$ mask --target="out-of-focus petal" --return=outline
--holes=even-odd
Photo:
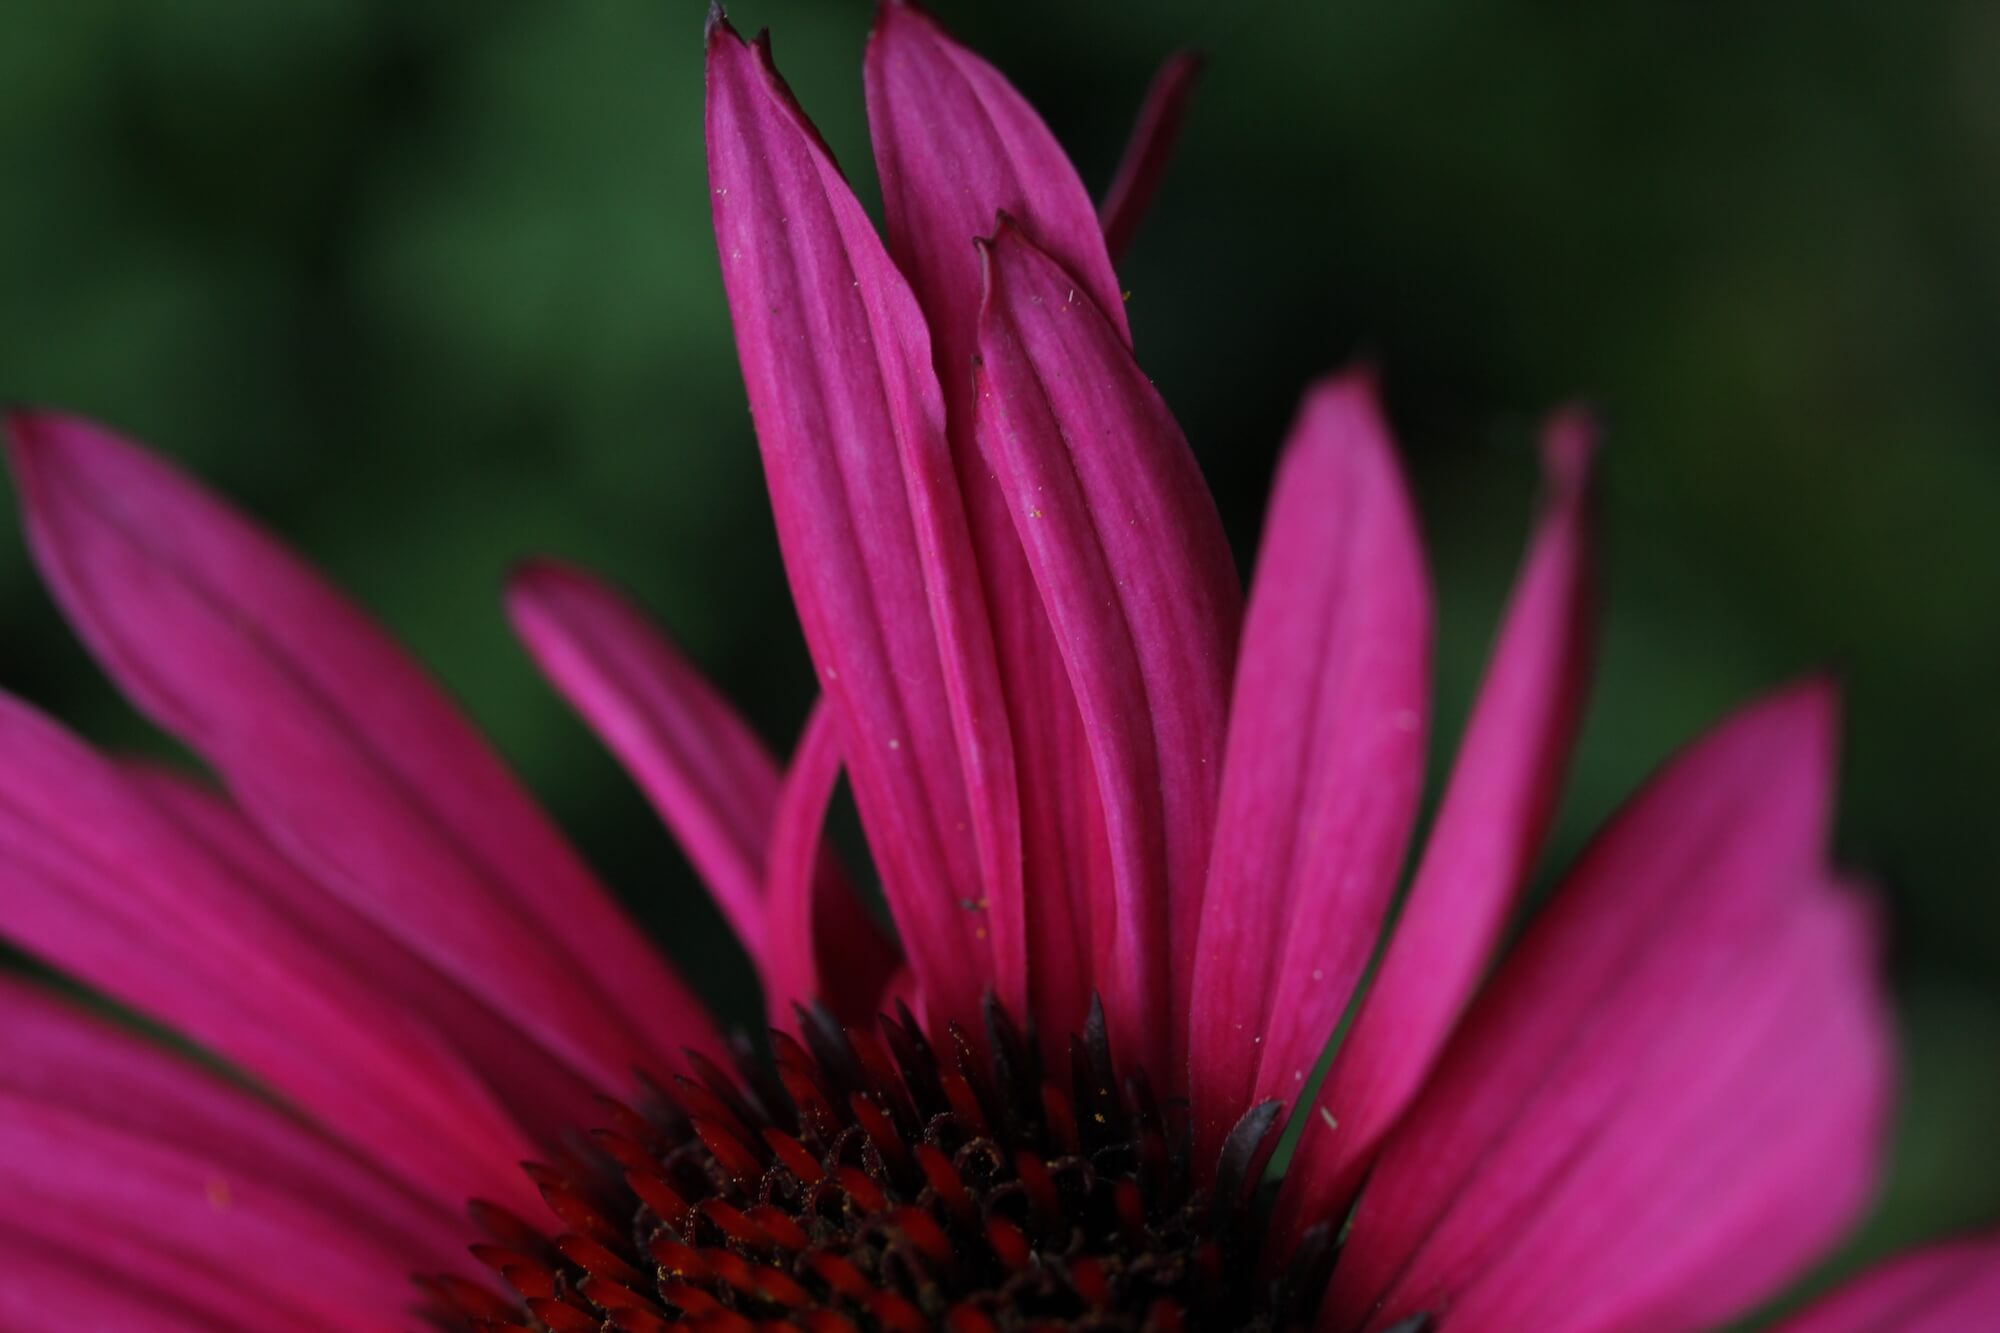
[[[978,575],[949,451],[928,334],[915,301],[816,133],[773,68],[766,44],[747,46],[718,17],[708,43],[707,132],[712,208],[722,269],[782,550],[809,649],[841,730],[842,754],[898,926],[934,1018],[973,1019],[989,985],[1017,1006],[1026,965],[1021,909],[1019,821],[1010,737]]]
[[[683,847],[752,960],[762,969],[766,952],[762,870],[780,783],[778,765],[744,721],[641,611],[617,592],[583,572],[540,560],[524,567],[508,583],[507,608],[512,624],[540,667],[624,764]]]
[[[173,824],[183,850],[178,863],[184,872],[168,902],[192,893],[191,906],[237,921],[283,920],[284,941],[297,941],[340,973],[335,995],[357,989],[391,1007],[448,1047],[453,1059],[479,1078],[515,1122],[538,1144],[553,1144],[598,1113],[593,1086],[557,1057],[523,1037],[519,1029],[317,883],[279,852],[227,797],[200,778],[151,762],[127,760],[118,765],[130,788]],[[505,1170],[506,1189],[525,1190],[516,1170]],[[178,1026],[168,1015],[154,1014],[170,1026]],[[157,942],[165,937],[149,928],[148,937]],[[239,994],[241,1003],[254,1003],[253,995]],[[496,1203],[513,1196],[491,1194]]]
[[[784,779],[770,839],[765,929],[770,945],[766,973],[766,1005],[773,1025],[790,1031],[794,1006],[822,1000],[842,1022],[864,1025],[874,1021],[887,979],[899,964],[895,950],[863,907],[821,843],[826,814],[841,769],[838,743],[830,710],[822,698],[810,714]]]
[[[0,935],[240,1064],[311,1116],[447,1206],[478,1193],[519,1204],[534,1198],[515,1166],[531,1142],[437,1034],[351,973],[283,908],[149,805],[120,771],[22,704],[0,695]]]
[[[1179,138],[1203,61],[1197,53],[1185,51],[1170,56],[1156,73],[1149,86],[1121,160],[1098,210],[1107,250],[1115,260],[1129,248],[1163,178]]]
[[[2000,1236],[1988,1235],[1934,1244],[1890,1259],[1840,1287],[1779,1327],[1779,1333],[1967,1333],[1971,1330],[2000,1326]]]
[[[396,1189],[366,1163],[318,1137],[267,1104],[186,1062],[14,981],[0,979],[0,1231],[26,1240],[0,1251],[0,1307],[76,1290],[75,1262],[93,1262],[98,1284],[156,1294],[162,1328],[395,1329],[405,1325],[412,1294],[406,1274],[426,1267],[459,1268],[463,1226],[447,1211]],[[76,1326],[67,1307],[52,1306],[21,1327]]]
[[[1231,661],[1241,614],[1241,592],[1215,509],[1180,431],[1111,323],[1065,272],[1013,226],[1004,226],[984,250],[988,258],[988,297],[981,321],[980,439],[995,463],[1081,707],[1107,832],[1110,874],[1097,885],[1092,924],[1093,978],[1102,993],[1114,1043],[1148,1069],[1180,1069],[1202,886],[1214,824]]]
[[[1105,835],[1076,699],[1005,499],[976,440],[972,379],[983,277],[972,239],[990,232],[1000,211],[1012,214],[1103,309],[1122,340],[1130,341],[1115,277],[1087,191],[1052,134],[1006,79],[914,5],[890,2],[880,6],[864,64],[867,109],[883,196],[889,252],[910,281],[929,325],[952,451],[993,634],[1013,744],[1020,803],[1023,904],[1010,912],[1024,921],[1029,995],[1044,1037],[1057,1045],[1085,1020],[1092,986],[1090,883],[1103,871]]]
[[[1444,1312],[1475,1326],[1561,1330],[1695,1328],[1727,1319],[1771,1293],[1847,1226],[1867,1200],[1894,1080],[1887,1006],[1875,974],[1873,920],[1859,899],[1832,881],[1822,862],[1832,796],[1835,703],[1829,688],[1814,682],[1782,692],[1736,715],[1667,767],[1594,844],[1454,1037],[1433,1078],[1388,1141],[1364,1192],[1319,1322],[1322,1330],[1384,1329],[1414,1314]]]
[[[1394,887],[1421,789],[1432,616],[1415,518],[1368,378],[1358,375],[1325,381],[1308,394],[1286,445],[1264,530],[1234,685],[1220,804],[1194,969],[1189,1058],[1198,1162],[1209,1161],[1246,1105],[1298,1097],[1369,958]]]
[[[1587,497],[1592,428],[1580,415],[1566,414],[1550,424],[1544,447],[1548,497],[1497,639],[1424,854],[1378,971],[1327,1077],[1314,1115],[1340,1124],[1339,1133],[1306,1135],[1285,1180],[1286,1216],[1322,1217],[1350,1199],[1383,1136],[1415,1095],[1487,968],[1545,837],[1586,694],[1591,635]]]
[[[271,538],[160,460],[88,422],[52,414],[14,413],[8,438],[33,552],[76,628],[134,702],[214,765],[242,806],[290,856],[378,925],[606,1088],[623,1089],[633,1063],[677,1065],[684,1045],[720,1049],[699,1006],[597,884],[567,844],[435,685],[360,613]]]

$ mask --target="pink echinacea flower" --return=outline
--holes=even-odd
[[[0,980],[0,1318],[5,1330],[582,1330],[1281,1329],[1353,1333],[1647,1333],[1720,1327],[1778,1293],[1844,1233],[1871,1197],[1896,1078],[1871,902],[1828,862],[1838,703],[1815,679],[1755,701],[1682,751],[1598,834],[1505,958],[1495,958],[1548,832],[1590,664],[1592,426],[1569,412],[1545,432],[1545,498],[1393,932],[1381,942],[1417,818],[1429,704],[1430,596],[1413,512],[1369,376],[1350,372],[1309,388],[1284,449],[1247,597],[1187,442],[1136,361],[1114,264],[1158,178],[1194,66],[1169,64],[1101,211],[1034,110],[916,7],[888,3],[869,42],[865,88],[887,227],[879,233],[772,65],[768,44],[709,23],[706,134],[717,246],[784,560],[822,697],[782,763],[627,600],[583,572],[538,562],[512,581],[506,609],[533,658],[618,755],[681,842],[758,971],[774,1029],[768,1061],[725,1037],[439,689],[356,609],[271,538],[156,457],[81,418],[14,411],[6,438],[35,561],[85,643],[135,705],[204,761],[214,781],[104,756],[22,702],[0,695],[0,937],[212,1056],[161,1046],[25,979]],[[2000,1326],[2000,1242],[1978,1238],[1895,1259],[1784,1325],[1792,1333]],[[883,931],[821,841],[827,808],[846,775],[895,929]],[[1351,1000],[1354,1016],[1316,1092],[1313,1074]],[[1288,1117],[1300,1132],[1282,1176],[1268,1162]]]

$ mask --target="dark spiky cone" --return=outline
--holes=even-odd
[[[425,1282],[446,1327],[543,1333],[664,1329],[871,1331],[1282,1329],[1307,1323],[1326,1276],[1324,1232],[1287,1264],[1269,1265],[1258,1252],[1256,1183],[1280,1120],[1276,1103],[1250,1110],[1232,1133],[1213,1172],[1193,1172],[1183,1108],[1158,1101],[1143,1073],[1116,1069],[1099,1014],[1069,1046],[1069,1070],[1045,1077],[1035,1043],[989,1003],[983,1043],[953,1027],[936,1050],[906,1011],[880,1021],[880,1033],[842,1028],[821,1012],[800,1014],[803,1042],[775,1033],[775,1080],[747,1061],[738,1078],[697,1059],[698,1079],[679,1079],[671,1096],[654,1088],[643,1113],[607,1102],[609,1126],[591,1135],[603,1158],[530,1169],[565,1232],[551,1243],[531,1226],[487,1206],[473,1209],[492,1239],[473,1252],[502,1275],[518,1302],[455,1278]]]

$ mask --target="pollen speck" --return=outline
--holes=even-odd
[[[1337,1119],[1333,1116],[1327,1108],[1323,1106],[1319,1108],[1319,1114],[1329,1129],[1337,1132],[1338,1126]]]

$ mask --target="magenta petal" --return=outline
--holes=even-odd
[[[549,562],[536,562],[521,569],[508,583],[507,609],[515,629],[545,673],[618,756],[681,844],[752,960],[762,969],[765,958],[763,864],[780,782],[777,764],[744,721],[641,612],[617,592],[584,573]]]
[[[162,462],[94,425],[57,415],[16,413],[10,441],[33,551],[75,625],[130,698],[215,766],[241,804],[289,855],[370,919],[603,1086],[622,1087],[633,1063],[676,1063],[682,1046],[715,1044],[702,1011],[442,693],[360,613],[269,537]]]
[[[1060,1036],[1084,1023],[1090,995],[1091,913],[1089,886],[1101,873],[1105,835],[1076,701],[1008,506],[974,437],[973,369],[983,277],[971,239],[988,233],[1002,210],[1019,219],[1058,262],[1078,278],[1129,342],[1116,280],[1088,195],[1067,157],[1035,112],[1001,75],[914,6],[890,2],[880,7],[864,65],[868,115],[883,194],[889,251],[911,283],[932,332],[934,361],[945,396],[948,433],[993,631],[1019,776],[1025,925],[1033,1011],[1061,1059]]]
[[[1449,1310],[1475,1327],[1696,1328],[1724,1320],[1769,1294],[1855,1218],[1873,1180],[1894,1079],[1887,1007],[1875,974],[1873,921],[1856,898],[1831,882],[1822,862],[1832,796],[1835,705],[1830,690],[1814,683],[1779,694],[1731,718],[1658,775],[1592,846],[1455,1035],[1432,1079],[1388,1140],[1363,1195],[1319,1324],[1324,1330],[1383,1329],[1414,1313]]]
[[[1843,1285],[1798,1316],[1779,1326],[1779,1333],[1966,1333],[1970,1330],[2000,1327],[2000,1237],[1991,1234],[1935,1244],[1892,1258]]]
[[[1587,493],[1593,429],[1580,416],[1566,415],[1551,423],[1544,446],[1548,498],[1496,642],[1423,857],[1375,978],[1321,1091],[1316,1115],[1339,1122],[1339,1134],[1307,1134],[1285,1182],[1287,1216],[1320,1217],[1350,1198],[1383,1135],[1415,1094],[1483,976],[1545,836],[1586,693],[1590,639]]]
[[[1430,599],[1415,520],[1369,381],[1358,375],[1322,382],[1308,394],[1286,445],[1264,530],[1235,681],[1221,798],[1194,970],[1190,1063],[1198,1160],[1209,1160],[1245,1105],[1298,1097],[1369,958],[1400,867],[1422,780],[1431,630]]]
[[[107,1265],[169,1313],[156,1327],[391,1329],[405,1325],[411,1270],[459,1267],[463,1226],[448,1209],[423,1203],[391,1186],[366,1163],[334,1147],[254,1095],[12,980],[0,980],[0,1236],[26,1237],[27,1244],[0,1252],[0,1311],[38,1292],[64,1291],[71,1259],[94,1261],[100,1285]],[[54,1325],[83,1328],[65,1307]],[[50,1327],[44,1316],[8,1327]]]
[[[808,645],[840,727],[842,753],[910,960],[935,1017],[972,1020],[989,985],[1009,1004],[1022,1004],[1027,961],[1021,915],[1019,818],[1010,738],[978,576],[950,457],[928,335],[917,304],[821,142],[772,67],[765,45],[746,46],[718,19],[709,39],[707,124],[712,208],[722,268],[781,545]]]
[[[259,947],[305,949],[323,963],[310,976],[336,971],[331,996],[359,992],[393,1007],[405,1018],[414,1017],[450,1051],[441,1074],[463,1067],[487,1088],[512,1120],[537,1144],[551,1144],[598,1113],[593,1086],[499,1015],[298,869],[222,794],[188,775],[147,762],[125,762],[119,768],[131,789],[174,826],[180,875],[168,902],[187,901],[190,908],[244,923],[270,921],[280,942]],[[489,1164],[497,1177],[484,1189],[497,1203],[529,1192],[515,1165],[517,1151]],[[131,1001],[168,1026],[193,1033],[167,1010]],[[243,1064],[251,1059],[222,1039],[202,1039]],[[239,988],[238,1001],[255,1008],[258,997]],[[279,1045],[282,1054],[310,1056],[293,1044]],[[277,1073],[264,1067],[259,1076],[282,1085]],[[100,980],[99,987],[118,993],[118,985]],[[148,933],[149,946],[157,947],[161,935]]]
[[[881,3],[867,49],[864,74],[870,130],[882,189],[890,252],[907,275],[933,326],[948,395],[958,400],[970,387],[982,277],[972,240],[991,232],[996,213],[1008,212],[1068,270],[1127,343],[1130,339],[1121,296],[1095,209],[1072,163],[1035,111],[995,68],[948,36],[931,17],[912,4]]]
[[[123,774],[30,709],[0,695],[0,935],[232,1060],[327,1127],[446,1204],[488,1192],[516,1202],[533,1199],[514,1166],[531,1144],[481,1081],[434,1034],[349,971],[285,910],[148,804]]]
[[[1107,834],[1108,873],[1093,886],[1092,967],[1116,1044],[1150,1069],[1179,1069],[1202,887],[1214,823],[1230,670],[1241,605],[1240,589],[1211,498],[1178,428],[1113,326],[1059,266],[1010,224],[986,247],[989,289],[981,324],[980,434],[1009,502],[1081,708]]]
[[[844,1023],[866,1024],[874,1020],[887,979],[898,965],[897,953],[854,894],[821,841],[826,815],[841,769],[838,743],[830,710],[822,698],[809,717],[785,777],[770,840],[765,905],[769,958],[766,970],[766,998],[772,1024],[789,1030],[793,1023],[792,1006],[823,1000]]]
[[[1203,63],[1199,54],[1179,51],[1162,64],[1148,88],[1130,138],[1098,211],[1108,253],[1115,259],[1127,251],[1162,180],[1181,132],[1190,100]]]

